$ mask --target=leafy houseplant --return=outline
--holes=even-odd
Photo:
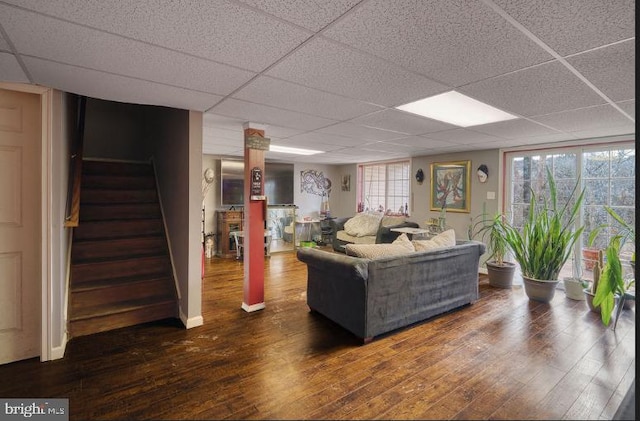
[[[606,257],[606,261],[603,266],[597,285],[592,305],[601,307],[601,319],[605,325],[609,325],[615,302],[617,300],[616,322],[623,307],[625,299],[633,297],[628,296],[628,290],[635,285],[635,279],[629,282],[625,282],[623,277],[622,266],[619,255],[623,239],[623,235],[617,235],[612,237],[609,244],[605,250]]]
[[[574,204],[570,205],[572,199],[576,194],[581,180],[577,180],[566,202],[562,205],[558,205],[556,183],[548,166],[546,172],[549,185],[549,198],[544,198],[541,203],[537,203],[535,194],[532,189],[528,215],[521,230],[508,223],[504,224],[506,241],[513,253],[516,261],[520,264],[526,292],[530,299],[549,303],[553,298],[561,269],[572,253],[573,247],[583,231],[584,227],[575,228],[576,221],[584,196],[584,188],[580,191]]]
[[[608,224],[602,224],[593,229],[590,233],[588,241],[589,246],[593,245],[595,240],[598,235],[604,228],[613,227],[617,228],[618,232],[617,236],[619,237],[620,249],[625,245],[628,240],[635,244],[635,228],[629,223],[624,220],[620,215],[616,213],[614,209],[608,206],[604,206],[604,208],[607,212],[617,223],[616,225]],[[635,271],[635,250],[633,250],[631,258],[631,264]]]
[[[486,262],[489,279],[489,283],[493,286],[504,288],[511,288],[514,273],[516,268],[515,264],[504,260],[509,249],[509,245],[506,240],[505,224],[506,222],[504,215],[500,213],[496,213],[492,219],[487,219],[483,212],[481,220],[472,225],[470,232],[472,237],[480,236],[483,242],[486,242],[491,254]]]

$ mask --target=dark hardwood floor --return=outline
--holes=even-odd
[[[597,314],[588,311],[585,302],[568,300],[560,290],[550,305],[529,301],[520,285],[508,290],[493,288],[481,277],[481,299],[475,304],[379,338],[366,345],[322,316],[310,313],[306,305],[306,266],[297,261],[293,252],[273,254],[266,262],[265,297],[266,309],[252,313],[242,311],[243,264],[233,259],[213,259],[207,263],[203,291],[203,326],[186,331],[178,320],[167,320],[71,339],[63,360],[42,363],[34,359],[0,366],[0,397],[69,397],[71,419],[494,419],[611,419],[635,378],[635,309],[624,311],[615,331],[602,325]]]

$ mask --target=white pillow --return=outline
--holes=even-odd
[[[382,214],[373,214],[359,213],[345,222],[344,229],[348,235],[358,237],[369,236],[373,236],[377,234],[382,216]]]
[[[392,243],[392,244],[401,246],[405,248],[410,252],[414,252],[415,248],[413,244],[406,234],[407,233],[403,233],[395,239]]]
[[[451,247],[456,246],[455,231],[452,229],[450,229],[438,234],[432,238],[428,240],[412,240],[412,243],[415,248],[415,251],[426,251],[431,250],[436,248]]]
[[[345,251],[347,255],[370,259],[374,259],[384,257],[390,257],[410,254],[412,252],[402,245],[389,243],[381,244],[350,244],[345,245]]]

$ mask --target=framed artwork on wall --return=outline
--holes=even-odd
[[[350,175],[348,174],[342,176],[341,190],[349,192],[351,190],[350,181]]]
[[[471,161],[462,161],[435,163],[431,164],[430,210],[435,211],[439,211],[444,208],[448,212],[458,212],[469,213],[471,197],[470,192],[470,171]]]

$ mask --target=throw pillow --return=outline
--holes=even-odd
[[[405,248],[410,252],[414,252],[415,248],[413,244],[409,239],[406,233],[403,233],[395,239],[391,244],[398,245]]]
[[[407,217],[403,216],[384,216],[381,221],[380,225],[384,227],[389,227],[401,224],[405,222]]]
[[[345,247],[345,251],[347,255],[352,256],[370,259],[373,259],[385,257],[391,257],[395,256],[406,255],[410,253],[407,248],[398,244],[386,243],[384,244],[347,244]]]
[[[426,251],[431,250],[436,248],[451,247],[456,246],[455,231],[452,229],[450,229],[438,234],[432,238],[428,240],[413,240],[412,242],[414,246],[416,251]]]
[[[348,235],[357,237],[368,236],[375,236],[377,233],[383,215],[379,214],[359,213],[345,222],[344,229]]]

